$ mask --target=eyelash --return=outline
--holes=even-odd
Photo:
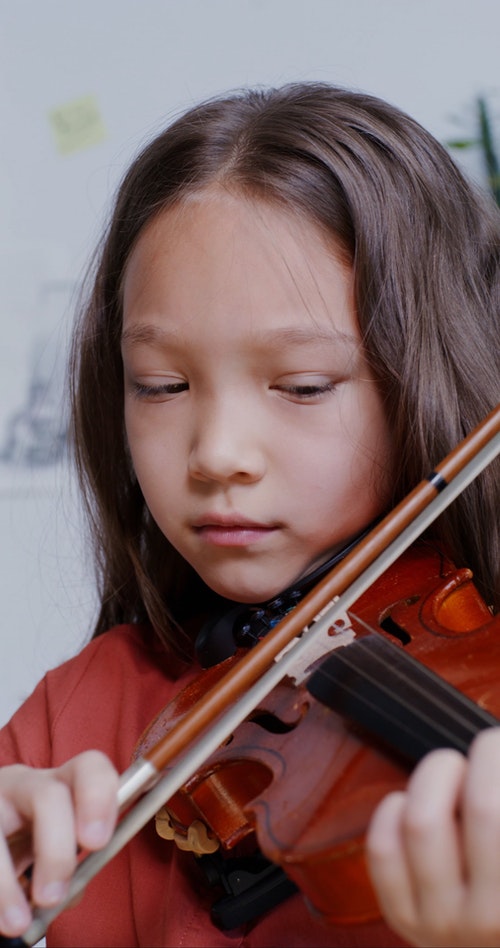
[[[166,383],[156,386],[143,384],[138,382],[134,382],[132,387],[134,396],[138,398],[159,398],[163,396],[171,396],[179,394],[188,389],[188,382]]]
[[[299,399],[304,400],[315,398],[334,391],[336,387],[335,383],[329,381],[321,385],[300,385],[276,386],[276,388]]]
[[[174,396],[188,390],[189,386],[188,382],[166,383],[156,386],[143,384],[138,382],[133,382],[133,393],[136,398],[151,399]],[[321,385],[306,385],[272,386],[272,389],[277,390],[301,400],[305,401],[309,399],[317,398],[328,393],[335,391],[337,384],[329,381]]]

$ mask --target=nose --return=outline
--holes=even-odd
[[[266,462],[262,428],[250,406],[234,398],[223,401],[207,400],[202,411],[198,414],[192,435],[188,466],[191,477],[200,481],[222,483],[252,483],[261,479],[266,469]]]

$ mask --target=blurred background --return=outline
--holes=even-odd
[[[292,80],[324,80],[380,95],[410,113],[444,143],[452,143],[456,159],[481,186],[489,187],[484,150],[500,116],[499,0],[84,0],[0,0],[0,110],[3,138],[0,159],[0,579],[2,618],[0,637],[0,724],[4,722],[47,669],[74,654],[89,637],[95,606],[91,570],[83,537],[77,499],[65,453],[66,416],[64,386],[66,347],[76,299],[86,264],[101,232],[117,184],[138,149],[177,114],[201,98],[248,85],[279,85]],[[496,173],[490,156],[489,176]]]

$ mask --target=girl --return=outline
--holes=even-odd
[[[72,357],[74,440],[79,471],[93,529],[100,584],[101,609],[93,640],[76,658],[48,675],[1,734],[0,817],[4,837],[31,826],[34,851],[32,899],[43,907],[61,900],[78,846],[96,850],[108,840],[116,817],[116,772],[127,768],[140,734],[160,708],[200,671],[192,648],[203,624],[202,652],[212,641],[218,613],[240,619],[290,589],[297,594],[441,459],[498,402],[499,217],[472,191],[441,146],[410,118],[377,99],[320,84],[301,84],[267,92],[248,92],[195,107],[147,147],[124,178],[97,264],[93,288],[76,332]],[[191,856],[162,841],[149,826],[91,884],[82,902],[59,917],[49,931],[49,945],[461,945],[500,945],[499,883],[500,807],[484,783],[500,773],[500,733],[494,729],[475,742],[469,761],[452,751],[431,753],[415,771],[406,793],[387,797],[375,815],[367,840],[371,872],[386,921],[349,928],[326,928],[310,917],[299,894],[230,932],[216,929],[209,914],[214,897]],[[491,465],[433,527],[433,540],[458,564],[471,567],[487,606],[498,605],[498,472]],[[31,916],[3,841],[0,851],[0,930],[13,937],[25,931]]]

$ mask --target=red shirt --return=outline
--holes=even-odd
[[[223,933],[211,923],[209,911],[215,897],[191,854],[180,852],[174,844],[160,839],[151,823],[91,882],[80,904],[60,915],[47,934],[47,946],[106,946],[146,946],[178,946],[210,948],[214,946],[242,946],[246,948],[346,946],[400,946],[404,944],[382,922],[370,925],[328,928],[312,918],[300,895],[293,896],[247,927]],[[138,739],[158,712],[196,672],[194,668],[175,680],[169,659],[150,633],[136,626],[120,626],[92,641],[79,655],[48,674],[0,734],[0,765],[20,762],[37,767],[55,767],[82,751],[92,748],[106,752],[120,772],[129,766]]]

